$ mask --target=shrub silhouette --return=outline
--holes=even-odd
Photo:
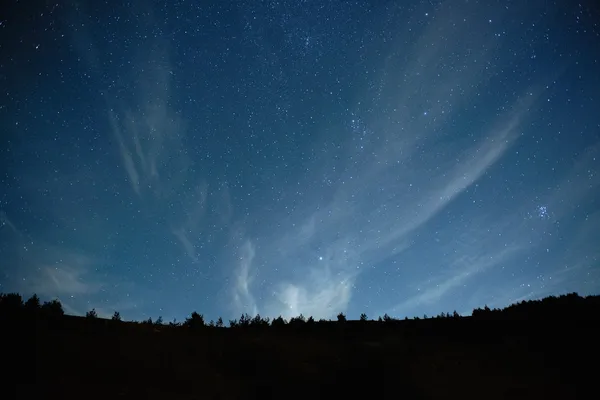
[[[216,323],[216,327],[219,328],[223,328],[224,326],[223,319],[220,317],[219,317]]]
[[[360,321],[363,322],[367,322],[368,320],[367,315],[364,313],[363,312],[360,316]]]
[[[114,321],[121,322],[122,320],[119,312],[115,311],[111,319]]]
[[[86,318],[90,319],[94,319],[98,318],[97,312],[96,311],[94,307],[93,309],[87,312],[86,314]]]
[[[337,321],[340,322],[345,322],[347,321],[346,317],[344,313],[340,312],[337,316]]]
[[[154,325],[160,326],[163,325],[163,320],[162,316],[159,316],[155,322],[154,321]]]

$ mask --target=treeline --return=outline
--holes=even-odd
[[[273,319],[256,315],[242,314],[239,319],[229,320],[227,324],[221,318],[207,322],[202,314],[194,312],[183,321],[164,322],[161,316],[155,320],[151,318],[141,321],[123,321],[119,312],[115,312],[110,320],[100,318],[94,308],[85,314],[85,320],[110,321],[114,323],[124,323],[145,326],[175,328],[179,327],[194,330],[209,328],[279,328],[283,327],[298,328],[316,326],[347,326],[382,325],[389,326],[401,324],[406,321],[431,320],[458,320],[467,318],[474,320],[541,320],[579,318],[590,319],[600,316],[600,296],[581,297],[576,292],[564,295],[547,297],[539,300],[521,301],[502,309],[485,307],[474,309],[471,316],[461,316],[455,311],[437,315],[399,319],[385,315],[376,319],[370,319],[363,313],[358,320],[348,320],[344,313],[339,313],[335,320],[315,319],[311,316],[307,317],[300,315],[287,320],[280,316]],[[62,305],[58,300],[47,301],[42,303],[36,294],[25,301],[18,293],[0,294],[0,319],[37,318],[54,320],[66,317]]]
[[[594,319],[600,317],[600,295],[594,295],[583,297],[574,292],[568,294],[557,296],[551,296],[536,300],[521,301],[510,305],[502,309],[491,309],[487,306],[473,310],[472,314],[472,318],[492,320],[528,320],[535,319],[546,320],[569,319]]]
[[[23,298],[18,293],[10,293],[8,294],[0,294],[0,317],[5,318],[27,316],[35,316],[53,318],[59,318],[64,316],[64,312],[63,307],[59,300],[55,299],[42,303],[39,297],[35,294],[30,297],[27,301],[23,301]]]

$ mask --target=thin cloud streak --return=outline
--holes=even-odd
[[[79,254],[62,249],[62,253],[59,260],[51,264],[45,263],[42,259],[35,262],[37,272],[29,278],[29,283],[25,284],[27,292],[31,292],[46,296],[57,297],[79,296],[82,295],[87,296],[98,292],[102,286],[99,282],[91,278],[89,271],[93,263],[92,259],[82,254]]]
[[[109,119],[114,136],[117,140],[120,154],[132,188],[136,194],[140,195],[140,177],[130,151],[124,141],[118,122],[117,117],[113,111],[109,109]]]
[[[205,214],[208,197],[208,186],[205,182],[198,186],[193,194],[189,196],[189,200],[184,208],[185,212],[184,221],[177,227],[171,227],[171,231],[185,250],[188,256],[192,262],[198,262],[199,258],[195,244],[195,240],[190,238],[190,235],[195,235],[196,239],[201,229],[200,223]]]
[[[172,232],[184,248],[189,258],[194,262],[199,261],[193,244],[187,235],[186,231],[182,228],[178,229],[173,229]]]
[[[0,210],[0,228],[4,228],[7,227],[16,235],[21,236],[20,232],[18,231],[16,227],[10,220],[5,212]]]
[[[166,228],[176,239],[192,262],[198,262],[196,239],[199,235],[201,219],[204,215],[208,196],[207,182],[201,181],[195,191],[188,191],[189,179],[188,168],[191,162],[183,146],[183,139],[185,132],[185,122],[171,106],[172,90],[172,66],[169,60],[169,47],[167,42],[155,40],[146,45],[147,52],[140,52],[134,63],[138,67],[131,73],[136,76],[132,103],[116,98],[111,98],[109,89],[105,95],[111,132],[116,142],[126,175],[133,191],[139,198],[143,206],[149,209],[168,207],[172,210]],[[231,207],[227,204],[226,212],[232,214]],[[152,18],[148,16],[148,24],[152,25]]]
[[[239,263],[235,272],[235,284],[233,293],[234,305],[237,313],[248,313],[255,316],[259,311],[251,291],[251,286],[253,282],[253,277],[251,273],[252,264],[255,256],[255,249],[250,240],[246,240],[244,244],[239,249],[238,259]]]
[[[488,252],[477,254],[476,248],[470,249],[475,255],[464,255],[455,260],[448,267],[450,276],[446,279],[438,280],[432,283],[426,282],[421,283],[422,290],[419,290],[420,293],[409,298],[387,311],[388,314],[399,316],[411,316],[416,315],[415,310],[421,307],[426,309],[435,304],[439,304],[440,300],[452,293],[452,291],[465,284],[468,280],[473,279],[476,275],[481,274],[497,266],[502,265],[508,260],[523,250],[523,246],[517,245],[513,245],[491,254]],[[440,311],[449,311],[447,310],[430,310],[429,313]]]

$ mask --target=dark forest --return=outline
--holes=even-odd
[[[125,322],[116,311],[111,319],[100,318],[92,309],[84,317],[65,315],[59,300],[42,303],[36,295],[25,301],[15,293],[0,296],[0,319],[5,335],[3,357],[6,398],[161,398],[207,398],[224,399],[247,398],[344,398],[348,397],[429,399],[438,398],[541,398],[586,398],[596,390],[600,296],[579,297],[576,293],[517,303],[503,309],[477,308],[467,317],[453,311],[436,316],[396,319],[387,315],[373,319],[364,314],[357,320],[349,320],[341,312],[335,320],[316,320],[301,315],[288,321],[281,318],[270,319],[245,314],[235,320],[206,322],[200,313],[194,312],[184,321],[163,322],[162,318]]]

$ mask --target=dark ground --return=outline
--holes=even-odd
[[[578,318],[537,321],[511,320],[491,321],[468,318],[399,321],[392,326],[380,323],[354,321],[302,328],[206,328],[195,331],[181,327],[158,327],[66,316],[56,320],[33,320],[5,323],[1,330],[10,334],[3,341],[4,364],[10,366],[4,376],[9,396],[3,398],[103,399],[112,398],[143,398],[152,399],[325,398],[488,399],[559,399],[592,398],[598,395],[598,341],[600,329],[595,319]]]

